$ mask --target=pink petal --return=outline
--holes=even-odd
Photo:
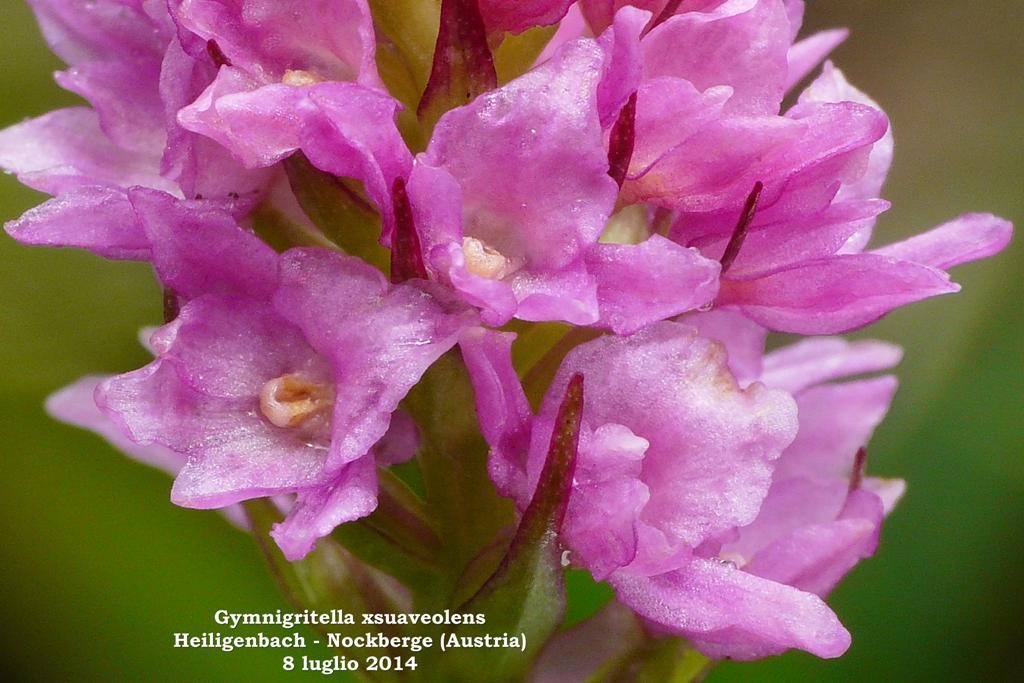
[[[882,500],[885,515],[888,515],[895,507],[905,493],[906,489],[906,485],[905,481],[898,479],[885,479],[873,477],[866,477],[863,482],[862,488],[875,494]]]
[[[883,113],[860,104],[844,103],[809,103],[792,108],[785,117],[769,116],[725,117],[704,126],[685,142],[665,154],[640,176],[630,179],[624,186],[625,201],[655,200],[660,204],[688,212],[739,211],[755,182],[761,181],[766,187],[761,200],[762,218],[790,212],[806,203],[807,192],[817,196],[826,190],[829,201],[837,188],[829,186],[861,169],[872,144],[884,135],[888,123]],[[820,196],[814,204],[821,205]]]
[[[179,119],[185,128],[207,136],[225,146],[246,166],[269,167],[301,148],[315,166],[330,173],[363,181],[370,197],[385,214],[386,228],[391,226],[391,186],[395,179],[407,175],[411,165],[411,157],[395,126],[394,118],[400,105],[388,95],[350,83],[325,83],[308,86],[270,85],[252,90],[254,84],[237,69],[224,68],[210,87],[197,101],[180,112]]]
[[[832,203],[818,210],[809,205],[810,212],[805,215],[791,203],[792,210],[773,211],[771,206],[757,213],[737,258],[729,269],[729,275],[740,279],[757,273],[774,270],[815,258],[833,255],[840,251],[852,235],[873,224],[876,216],[889,208],[889,203],[883,200],[851,200]],[[710,220],[704,229],[715,229],[717,234],[688,239],[686,245],[697,248],[708,258],[720,257],[729,241],[736,219],[734,215],[726,215],[720,227],[712,225]],[[692,233],[698,230],[697,222],[685,217],[678,226]],[[677,229],[672,232],[673,239],[687,240],[682,231]],[[717,232],[727,225],[730,233]]]
[[[256,409],[251,401],[204,399],[179,379],[174,363],[158,360],[139,370],[106,380],[97,389],[96,400],[99,407],[132,440],[143,445],[158,443],[188,457],[172,488],[171,501],[184,507],[219,508],[252,498],[293,491],[323,483],[322,467],[327,449],[312,447],[274,427],[254,414],[251,419],[239,419],[239,415]]]
[[[219,49],[230,62],[264,81],[279,81],[287,70],[300,70],[312,73],[321,80],[354,81],[373,87],[381,87],[375,60],[376,43],[371,15],[365,0],[251,0],[241,3],[224,0],[186,0],[179,3],[175,18],[181,25],[204,40],[215,40]]]
[[[274,305],[280,314],[300,327],[311,344],[334,364],[337,397],[332,420],[333,441],[327,467],[334,470],[363,456],[385,433],[398,404],[435,360],[456,343],[463,328],[475,324],[475,316],[467,310],[452,308],[412,284],[390,288],[380,272],[359,259],[322,249],[293,249],[282,255],[280,287],[274,297]]]
[[[631,6],[645,10],[655,17],[659,16],[669,0],[581,0],[576,4],[582,11],[588,25],[595,35],[604,31],[612,24],[617,14],[621,9]]]
[[[97,406],[93,396],[97,386],[109,377],[103,376],[86,376],[56,392],[47,398],[46,405],[47,412],[56,419],[97,433],[113,446],[135,460],[162,470],[172,475],[176,475],[186,460],[183,456],[159,444],[141,445],[129,439]]]
[[[839,338],[817,338],[803,340],[768,353],[764,358],[764,371],[761,379],[766,385],[795,393],[820,383],[866,373],[889,369],[899,363],[902,358],[902,349],[894,345],[873,340],[849,341]]]
[[[567,46],[551,60],[507,85],[445,115],[438,124],[426,154],[417,161],[446,170],[460,185],[465,207],[465,233],[486,242],[509,257],[525,258],[530,266],[553,270],[572,262],[586,244],[597,242],[614,203],[618,188],[607,174],[608,162],[598,115],[596,89],[604,55],[596,44],[581,42]],[[574,168],[570,175],[563,172],[567,166]]]
[[[213,296],[203,296],[187,304],[173,323],[157,331],[153,337],[162,358],[177,363],[179,378],[193,390],[206,396],[224,399],[251,399],[259,395],[266,382],[287,374],[297,374],[327,382],[332,379],[329,367],[306,342],[300,330],[277,314],[263,302],[249,299]]]
[[[867,164],[860,178],[853,182],[846,182],[838,195],[840,199],[871,199],[879,196],[892,162],[894,141],[891,126],[885,130],[885,134],[872,146]],[[881,109],[875,101],[849,83],[841,71],[828,62],[825,66],[822,73],[800,96],[799,103],[820,102],[832,103],[849,102],[858,103],[879,110]]]
[[[146,186],[174,191],[173,186],[158,174],[159,159],[116,147],[102,132],[96,112],[88,108],[76,107],[57,110],[36,118],[9,127],[0,132],[0,167],[15,174],[24,185],[51,194],[57,194],[86,185]]]
[[[611,582],[621,600],[644,618],[662,627],[690,638],[705,652],[717,657],[726,656],[740,660],[753,659],[794,647],[806,650],[821,657],[832,658],[842,654],[849,648],[850,636],[827,605],[816,596],[782,584],[757,577],[720,562],[696,558],[677,571],[653,577],[631,576],[622,572],[612,577]]]
[[[712,301],[717,294],[720,265],[659,235],[654,235],[640,244],[599,244],[587,256],[587,270],[597,278],[601,324],[609,327],[617,334],[631,334],[648,324],[669,318],[700,307]]]
[[[44,35],[54,52],[69,64],[78,64],[86,61],[123,59],[127,55],[150,54],[158,59],[169,36],[166,27],[158,27],[138,2],[126,2],[122,0],[93,0],[86,5],[68,0],[29,0]]]
[[[574,0],[479,0],[479,7],[489,33],[507,32],[517,34],[536,26],[544,26],[556,23],[565,15]]]
[[[510,279],[513,290],[519,302],[515,317],[529,321],[563,321],[576,325],[591,325],[599,320],[597,284],[593,275],[586,270],[585,262],[581,259],[575,263],[564,265],[559,271],[534,273],[525,270],[515,273]]]
[[[643,459],[650,443],[623,425],[607,423],[594,432],[582,435],[584,443],[579,447],[586,455],[582,470],[577,470],[563,531],[568,545],[572,550],[575,562],[588,568],[596,580],[603,580],[616,570],[631,563],[636,558],[641,513],[650,499],[650,489],[641,479]]]
[[[832,29],[816,33],[796,43],[790,47],[787,55],[788,69],[785,87],[787,91],[801,81],[837,47],[845,41],[849,35],[849,31],[845,29]]]
[[[630,169],[630,177],[640,176],[662,157],[688,140],[704,126],[720,116],[723,107],[733,93],[732,89],[726,86],[711,88],[702,92],[684,79],[663,77],[644,81],[638,92],[635,143]]]
[[[137,151],[151,157],[162,152],[166,137],[163,118],[163,106],[158,91],[161,63],[158,55],[144,58],[129,58],[86,64],[56,74],[56,80],[60,86],[78,94],[91,103],[97,112],[102,130],[119,148]]]
[[[33,245],[83,248],[105,257],[115,259],[144,260],[151,256],[150,241],[135,215],[128,197],[123,189],[101,186],[86,186],[70,190],[62,195],[28,211],[21,218],[6,225],[7,232],[16,240]]]
[[[420,436],[418,426],[409,414],[400,410],[394,413],[387,433],[373,448],[374,459],[378,466],[384,467],[408,462],[415,456],[420,447]]]
[[[459,345],[474,388],[477,414],[483,435],[490,446],[489,471],[492,480],[503,495],[513,499],[523,510],[529,502],[532,491],[528,486],[526,458],[530,440],[532,411],[512,363],[511,347],[516,335],[491,331],[481,328],[470,328],[460,336]]]
[[[203,201],[181,201],[163,193],[150,190],[134,189],[128,195],[138,220],[151,245],[153,262],[163,284],[188,299],[205,294],[238,294],[260,299],[268,298],[277,284],[277,254],[251,232],[242,228],[226,210],[214,204]]]
[[[851,330],[874,321],[897,307],[933,296],[959,291],[959,287],[949,281],[947,274],[930,267],[871,254],[852,254],[804,262],[751,280],[729,280],[724,283],[718,300],[720,305],[736,305],[747,316],[770,329],[801,334],[828,334]]]
[[[803,21],[806,8],[804,0],[783,0],[790,26],[789,40],[791,43],[795,41],[803,25]]]
[[[163,121],[167,131],[167,139],[161,162],[161,175],[175,181],[187,197],[220,200],[238,197],[234,202],[236,215],[248,213],[262,198],[262,190],[267,183],[269,171],[262,169],[246,169],[233,158],[229,150],[210,139],[183,128],[177,118],[178,112],[198,99],[216,77],[218,72],[204,47],[199,58],[192,57],[176,40],[168,46],[161,70],[159,88],[165,110]]]
[[[967,214],[926,232],[876,250],[872,252],[886,257],[919,263],[944,270],[960,264],[993,256],[1003,250],[1012,239],[1013,226],[1010,222],[989,214]]]
[[[795,440],[783,454],[776,465],[775,478],[779,480],[791,476],[848,477],[857,450],[869,442],[874,430],[885,416],[897,387],[897,380],[890,375],[878,378],[840,384],[818,385],[797,394],[800,418],[800,430]]]
[[[738,556],[744,562],[750,562],[765,548],[780,539],[787,537],[803,528],[830,524],[838,518],[849,495],[848,472],[840,476],[835,472],[826,477],[813,476],[813,472],[798,473],[781,480],[777,477],[764,501],[757,517],[752,523],[739,529],[736,538],[724,543],[722,557]],[[793,558],[792,562],[800,562],[799,558]]]
[[[747,0],[724,3],[712,12],[683,12],[672,17],[650,32],[643,42],[645,73],[646,79],[669,76],[685,79],[701,90],[720,85],[732,85],[734,93],[727,106],[731,112],[753,114],[776,114],[782,99],[788,68],[787,64],[790,24],[783,4],[777,0]]]
[[[577,347],[567,357],[550,388],[534,428],[530,465],[530,478],[535,481],[545,442],[550,435],[559,391],[574,373],[584,374],[588,394],[584,422],[593,430],[608,424],[622,425],[649,443],[643,462],[642,480],[652,493],[643,511],[643,521],[668,537],[675,548],[682,544],[693,546],[727,529],[753,521],[770,484],[772,463],[797,433],[795,405],[786,393],[771,391],[758,384],[741,391],[726,368],[722,346],[697,337],[694,329],[678,323],[655,323],[630,337],[605,336]],[[589,452],[583,442],[578,467],[585,469],[598,452]]]
[[[426,165],[417,159],[407,187],[416,228],[424,245],[429,269],[438,277],[454,288],[466,302],[481,309],[482,319],[489,325],[502,326],[516,314],[518,303],[511,283],[498,279],[484,277],[471,272],[467,267],[463,245],[463,197],[461,188],[453,177],[444,169]]]
[[[103,376],[87,376],[49,396],[46,402],[47,412],[56,419],[91,431],[101,436],[115,448],[134,460],[159,469],[176,476],[186,461],[185,457],[168,448],[157,444],[141,445],[128,438],[109,417],[102,413],[96,404],[94,397],[97,386],[108,378]],[[226,519],[242,530],[248,530],[248,522],[244,512],[239,506],[230,506],[220,510]]]
[[[377,473],[373,458],[364,457],[348,465],[328,484],[299,492],[294,506],[282,522],[274,526],[270,533],[281,549],[286,559],[293,561],[300,560],[312,550],[317,540],[330,534],[338,525],[364,517],[373,512],[377,505]]]
[[[605,73],[598,88],[598,107],[601,117],[602,126],[607,129],[611,127],[623,105],[640,86],[643,62],[640,50],[640,35],[650,19],[650,14],[633,8],[627,8],[616,16],[614,24],[599,37],[598,43],[606,53]]]
[[[579,3],[574,3],[570,7],[564,18],[560,21],[557,29],[535,62],[535,66],[542,64],[556,54],[565,44],[591,34],[581,11]]]
[[[745,317],[734,312],[725,310],[712,310],[688,315],[680,320],[696,328],[701,336],[722,343],[727,351],[729,368],[741,386],[746,386],[761,377],[765,343],[768,331]]]
[[[844,515],[832,522],[802,527],[772,543],[758,554],[744,569],[752,574],[825,597],[861,559],[872,556],[876,549],[883,512],[881,500],[873,494],[866,491],[857,491],[852,495],[865,499],[858,514],[854,516]]]

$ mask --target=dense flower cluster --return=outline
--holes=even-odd
[[[454,0],[388,3],[359,0],[30,0],[50,46],[70,65],[56,80],[88,101],[0,131],[0,165],[54,198],[7,225],[9,234],[27,244],[82,247],[109,258],[149,261],[166,293],[167,323],[147,337],[155,361],[127,375],[85,379],[51,399],[56,416],[96,430],[130,453],[176,474],[171,499],[186,508],[225,508],[271,496],[287,515],[271,532],[287,559],[300,560],[340,525],[375,512],[380,471],[413,458],[429,435],[402,402],[443,355],[458,357],[468,371],[493,483],[524,515],[534,499],[564,418],[565,397],[582,378],[583,396],[560,539],[574,564],[609,582],[650,632],[680,634],[709,656],[750,659],[797,647],[827,658],[844,653],[850,636],[822,600],[858,560],[874,553],[883,519],[902,494],[902,482],[866,477],[864,448],[896,390],[892,376],[856,378],[893,367],[901,351],[887,344],[816,337],[765,353],[767,333],[836,334],[864,326],[901,305],[957,290],[945,269],[996,253],[1010,241],[1011,225],[989,214],[968,214],[904,242],[869,247],[894,146],[886,114],[825,58],[847,35],[837,29],[797,39],[805,4],[799,0]],[[792,90],[825,62],[809,86]]]

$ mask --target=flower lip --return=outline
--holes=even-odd
[[[286,374],[270,380],[265,384],[260,392],[260,411],[266,419],[276,426],[282,428],[292,428],[300,426],[316,415],[330,408],[334,402],[334,391],[331,386],[315,382],[301,375],[295,374]]]

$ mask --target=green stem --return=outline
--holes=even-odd
[[[302,246],[310,246],[336,249],[336,245],[322,235],[302,225],[291,220],[276,208],[264,202],[251,214],[251,223],[253,232],[276,251],[283,252],[293,247]]]
[[[531,68],[557,31],[557,25],[541,27],[535,27],[517,35],[505,35],[500,44],[494,51],[495,64],[498,74],[499,84],[504,84],[521,75]]]
[[[379,470],[378,514],[372,518],[383,531],[397,540],[412,553],[433,560],[440,554],[442,544],[435,523],[421,498],[406,484],[388,470]]]
[[[613,662],[591,678],[587,683],[700,683],[710,672],[716,662],[701,654],[683,639],[674,637],[657,638],[647,637],[641,644]]]
[[[274,578],[288,601],[299,611],[308,609],[323,612],[340,608],[351,613],[401,611],[401,590],[388,579],[363,565],[330,539],[321,539],[315,550],[302,560],[295,562],[288,562],[269,535],[271,528],[281,520],[281,514],[274,504],[265,498],[245,502],[243,506],[256,542]],[[321,624],[313,627],[325,636],[334,633],[358,635],[358,626],[331,625]],[[362,680],[386,683],[399,680],[392,673],[382,673],[374,676],[362,671],[359,676]]]
[[[442,545],[436,526],[423,502],[416,493],[390,471],[382,469],[378,471],[379,480],[378,507],[371,516],[339,526],[333,534],[334,538],[364,562],[392,576],[410,588],[434,586],[442,572]]]
[[[283,163],[294,194],[306,216],[316,225],[326,238],[350,255],[358,256],[387,274],[390,258],[388,250],[379,243],[381,232],[381,220],[376,210],[354,188],[356,182],[333,176],[314,167],[302,152],[296,152]]]
[[[554,378],[566,355],[578,345],[596,338],[602,334],[601,330],[593,328],[579,327],[574,327],[564,334],[525,374],[523,378],[523,387],[532,406],[538,408],[549,385]]]
[[[369,3],[376,26],[394,45],[399,55],[408,67],[416,82],[417,87],[421,91],[427,82],[430,72],[440,21],[440,0],[370,0]]]
[[[480,432],[475,410],[473,389],[460,354],[452,350],[436,362],[409,395],[404,405],[420,426],[421,446],[418,461],[423,479],[427,506],[442,541],[441,562],[444,572],[441,584],[429,593],[419,596],[421,605],[447,607],[466,568],[514,519],[512,503],[498,495],[487,473],[488,447]]]

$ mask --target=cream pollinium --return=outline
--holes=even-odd
[[[286,374],[269,381],[264,385],[260,393],[260,411],[275,426],[283,428],[293,428],[301,425],[311,418],[332,406],[334,402],[334,389],[329,385],[318,383],[298,374]]]
[[[493,247],[480,239],[466,236],[463,240],[462,246],[467,270],[472,273],[481,277],[498,280],[502,279],[513,273],[523,266],[521,259],[510,259]]]
[[[741,568],[748,563],[748,559],[739,553],[731,551],[727,551],[720,553],[719,557],[721,562],[730,564],[736,568]]]
[[[311,71],[301,70],[292,70],[290,69],[285,71],[282,77],[282,84],[300,87],[314,85],[325,80]]]

